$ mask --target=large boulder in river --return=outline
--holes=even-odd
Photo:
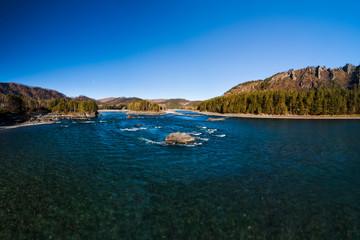
[[[177,133],[171,133],[165,138],[166,143],[176,143],[185,144],[190,143],[195,141],[195,138],[185,133],[175,132]]]

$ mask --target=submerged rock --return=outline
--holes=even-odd
[[[130,119],[136,119],[140,118],[138,115],[137,117],[129,115],[125,118]]]
[[[226,119],[224,118],[208,118],[207,121],[223,121]]]
[[[177,133],[171,133],[165,138],[166,143],[178,143],[185,144],[190,143],[195,141],[195,138],[185,133],[175,132]]]

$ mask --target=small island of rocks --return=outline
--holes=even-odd
[[[183,144],[187,144],[195,141],[195,138],[185,133],[175,132],[177,133],[171,133],[165,138],[166,143],[170,144],[174,144],[178,143]]]

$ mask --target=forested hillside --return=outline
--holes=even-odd
[[[130,97],[130,98],[123,97],[115,98],[112,97],[110,98],[101,99],[97,100],[97,103],[100,109],[123,109],[127,108],[127,106],[133,102],[137,101],[141,101],[142,99],[134,97]]]
[[[31,87],[13,83],[0,83],[0,113],[12,113],[31,112],[42,111],[65,112],[63,113],[72,112],[97,112],[97,106],[95,101],[85,96],[81,96],[71,99],[65,95],[56,91],[37,87]]]
[[[230,113],[275,114],[280,115],[284,114],[305,115],[323,115],[360,114],[360,90],[358,89],[351,90],[340,88],[333,88],[327,89],[310,90],[299,92],[295,90],[287,91],[283,90],[267,91],[262,91],[250,93],[242,93],[218,97],[208,100],[202,102],[197,105],[198,110],[222,113]]]
[[[348,64],[343,67],[334,69],[323,67],[309,67],[297,70],[289,70],[288,72],[278,73],[264,80],[246,82],[238,85],[226,92],[223,96],[204,101],[197,104],[197,109],[203,111],[226,113],[277,114],[278,115],[286,114],[303,115],[321,115],[360,114],[360,92],[359,88],[360,78],[360,66],[355,66]]]
[[[0,94],[11,94],[24,97],[31,99],[38,100],[48,100],[53,99],[68,98],[63,94],[54,90],[46,89],[38,87],[32,87],[20,84],[12,83],[0,83]]]
[[[161,107],[156,103],[152,103],[146,100],[141,100],[139,101],[133,102],[128,105],[128,109],[132,111],[160,111],[161,109]]]

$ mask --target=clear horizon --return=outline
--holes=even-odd
[[[56,90],[70,96],[84,95],[97,99],[112,97],[136,97],[148,99],[184,98],[190,100],[203,100],[218,96],[239,83],[266,78],[278,72],[318,65],[334,68],[343,66],[347,63],[360,65],[360,16],[357,12],[360,6],[360,2],[346,1],[340,5],[322,1],[313,2],[309,1],[293,2],[277,1],[273,2],[259,1],[253,3],[234,1],[186,1],[180,4],[164,1],[149,2],[145,1],[107,1],[100,3],[93,1],[33,1],[12,1],[0,4],[0,28],[4,37],[0,41],[0,82],[13,82]]]

